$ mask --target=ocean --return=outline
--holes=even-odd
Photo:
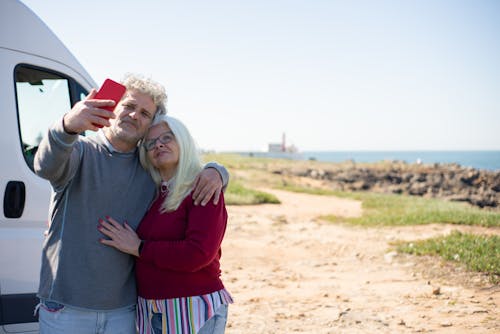
[[[314,159],[318,161],[331,162],[341,162],[351,160],[358,162],[374,162],[386,160],[393,161],[393,160],[404,161],[408,163],[415,163],[418,161],[425,164],[440,163],[456,163],[463,167],[470,167],[483,170],[500,171],[500,151],[305,151],[292,154],[266,153],[252,153],[252,155],[257,156],[280,157],[301,160],[310,160]],[[246,155],[250,154],[247,151]]]

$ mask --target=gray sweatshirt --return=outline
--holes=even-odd
[[[136,301],[136,291],[134,271],[134,258],[113,248],[100,243],[98,239],[106,237],[97,230],[99,217],[111,216],[120,222],[127,221],[129,225],[135,229],[144,215],[155,195],[155,186],[150,176],[140,165],[137,151],[126,153],[117,152],[106,139],[101,130],[95,138],[90,138],[68,134],[64,131],[61,119],[49,130],[47,135],[40,144],[34,162],[35,170],[38,175],[50,181],[53,188],[49,212],[49,230],[43,246],[39,290],[38,294],[40,298],[79,308],[94,310],[112,310],[134,305]],[[205,167],[216,167],[221,174],[225,185],[228,181],[227,171],[219,165],[211,164]]]

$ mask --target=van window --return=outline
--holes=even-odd
[[[15,73],[16,95],[18,112],[19,128],[23,154],[29,167],[33,170],[33,159],[39,144],[50,125],[51,125],[65,113],[70,110],[72,105],[84,97],[86,92],[81,86],[72,80],[52,71],[46,70],[25,65],[16,66]]]

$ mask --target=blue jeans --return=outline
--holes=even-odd
[[[70,333],[75,334],[136,334],[135,318],[136,312],[136,305],[116,310],[104,311],[96,311],[76,309],[58,303],[47,301],[40,303],[39,314],[39,320],[40,334],[66,334]]]
[[[225,331],[228,313],[228,305],[222,304],[218,309],[213,317],[210,318],[202,327],[197,334],[223,334]],[[162,334],[162,321],[161,314],[154,314],[152,319],[151,324],[153,328],[154,334]]]

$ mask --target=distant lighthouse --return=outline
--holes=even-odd
[[[297,146],[296,148],[293,144],[289,146],[287,146],[286,141],[286,135],[284,131],[282,135],[282,139],[281,143],[275,142],[277,143],[269,143],[268,146],[268,152],[275,153],[297,153],[298,151]]]

